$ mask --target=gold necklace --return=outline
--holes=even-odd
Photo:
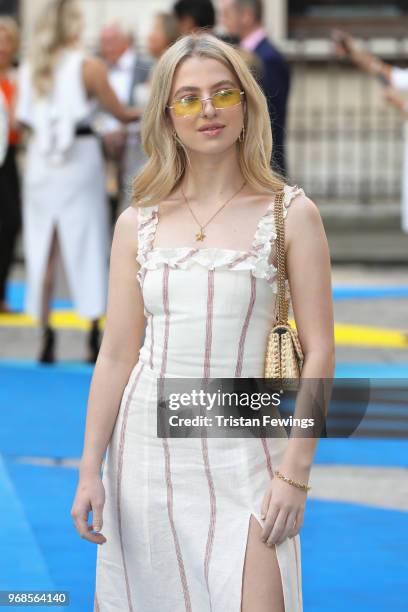
[[[220,211],[237,195],[241,192],[247,181],[244,181],[240,188],[220,207],[204,225],[201,224],[194,213],[183,190],[181,186],[181,191],[185,201],[192,215],[199,226],[200,230],[196,235],[196,241],[203,241],[207,235],[203,231],[205,228]]]

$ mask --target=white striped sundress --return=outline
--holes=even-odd
[[[158,220],[158,205],[139,209],[138,280],[142,288],[147,325],[143,346],[125,389],[103,467],[103,481],[106,493],[102,531],[108,542],[98,547],[94,610],[106,612],[241,612],[242,575],[250,516],[254,515],[261,525],[261,502],[274,470],[280,466],[288,438],[157,438],[157,379],[161,377],[262,377],[267,334],[272,326],[277,288],[276,269],[267,262],[276,236],[272,200],[267,212],[260,218],[250,251],[235,251],[227,249],[152,248]],[[301,557],[299,534],[275,546],[281,575],[286,612],[302,612]],[[301,188],[285,185],[285,212],[295,197],[304,193]]]

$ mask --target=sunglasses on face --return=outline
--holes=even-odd
[[[192,95],[188,95],[181,98],[173,100],[172,104],[167,106],[168,109],[172,109],[176,116],[183,117],[200,114],[203,110],[205,101],[211,100],[215,109],[222,109],[232,107],[242,103],[242,97],[246,93],[237,89],[224,89],[215,93],[211,96],[207,98],[202,98]]]

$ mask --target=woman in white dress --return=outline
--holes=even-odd
[[[79,535],[98,546],[94,609],[102,611],[195,612],[301,612],[302,605],[300,536],[312,460],[317,441],[311,438],[169,438],[157,436],[157,389],[167,378],[263,378],[266,341],[273,322],[277,286],[274,213],[275,193],[284,189],[287,270],[296,323],[305,355],[302,376],[309,378],[332,378],[334,370],[334,333],[329,249],[319,211],[301,188],[285,185],[270,169],[272,138],[265,97],[237,51],[209,34],[196,34],[179,39],[160,59],[153,75],[151,96],[142,121],[143,140],[150,161],[134,181],[134,205],[119,215],[113,239],[106,327],[91,386],[79,482],[71,513]],[[276,467],[295,484],[291,484],[273,475]],[[147,328],[143,344],[139,350],[146,320]]]
[[[16,116],[20,123],[30,128],[23,185],[23,237],[27,271],[26,311],[41,322],[43,333],[43,342],[39,357],[40,362],[54,362],[55,331],[50,326],[50,306],[57,256],[60,251],[75,309],[79,315],[92,321],[88,344],[89,351],[88,361],[95,361],[99,345],[99,332],[98,321],[106,310],[109,227],[108,223],[103,160],[99,142],[90,125],[99,103],[109,112],[124,123],[139,119],[139,111],[121,105],[108,82],[106,68],[101,61],[86,54],[80,46],[83,18],[77,2],[73,0],[52,0],[39,18],[33,39],[33,47],[27,61],[20,67],[19,88]]]

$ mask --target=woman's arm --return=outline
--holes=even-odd
[[[136,261],[137,249],[137,211],[130,207],[119,216],[116,224],[111,251],[109,283],[109,291],[105,329],[101,346],[91,382],[87,412],[83,451],[80,463],[79,481],[71,512],[71,516],[79,535],[91,542],[101,545],[107,541],[105,537],[100,531],[103,524],[103,510],[105,499],[105,493],[100,472],[103,456],[110,440],[117,417],[123,392],[133,368],[137,361],[145,322],[142,295],[137,279],[138,265]],[[91,510],[93,514],[93,524],[88,526],[88,515]]]
[[[339,30],[335,30],[332,35],[337,47],[337,53],[339,57],[347,57],[361,69],[377,77],[381,77],[386,83],[391,84],[392,74],[394,67],[391,65],[384,62],[372,54],[359,48],[354,38],[349,35],[345,32]]]
[[[335,360],[334,325],[331,282],[331,270],[329,249],[321,217],[316,205],[306,196],[302,195],[295,198],[288,209],[285,226],[286,265],[296,326],[304,354],[304,361],[301,379],[330,379],[334,377]],[[280,543],[287,537],[292,537],[298,533],[303,523],[307,492],[277,478],[273,478],[264,496],[261,509],[262,517],[265,521],[261,538],[269,545]],[[290,437],[279,469],[284,475],[302,483],[308,482],[314,455],[319,437]],[[302,385],[296,399],[295,418],[300,413],[308,412],[308,403],[298,403],[302,392]]]
[[[141,291],[136,276],[139,267],[136,261],[137,249],[137,211],[130,207],[119,216],[116,224],[111,251],[109,282],[109,292],[105,328],[100,350],[92,378],[88,402],[85,434],[83,452],[80,464],[80,476],[99,474],[103,457],[112,433],[117,416],[122,395],[132,370],[138,359],[140,346],[145,324],[143,301]]]
[[[384,92],[384,96],[388,103],[398,110],[402,114],[404,119],[408,119],[408,105],[405,99],[397,90],[392,87],[388,87]]]
[[[135,108],[126,106],[122,104],[116,95],[109,82],[107,69],[103,61],[95,57],[89,57],[84,61],[83,73],[85,85],[89,95],[97,98],[104,110],[111,114],[120,121],[124,123],[140,120],[141,114],[139,110]]]
[[[302,195],[294,199],[290,206],[286,220],[287,253],[286,260],[294,316],[297,330],[304,354],[304,361],[301,377],[307,379],[330,379],[334,378],[335,361],[334,320],[332,295],[330,254],[327,239],[319,210],[312,200]],[[282,472],[296,480],[307,482],[317,444],[319,438],[293,437],[289,441],[281,466]],[[323,413],[317,416],[325,417]]]

